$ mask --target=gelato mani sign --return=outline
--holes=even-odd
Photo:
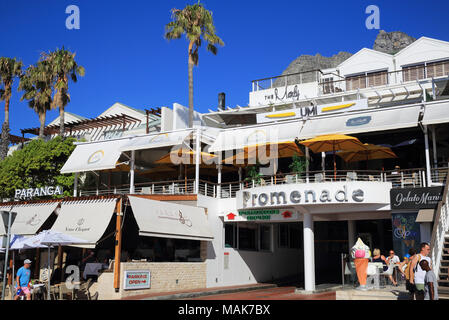
[[[46,186],[44,187],[36,188],[20,189],[16,189],[14,198],[17,199],[30,199],[38,197],[48,196],[59,195],[63,195],[63,187],[61,186]]]

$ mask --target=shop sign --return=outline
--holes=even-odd
[[[44,187],[36,188],[20,189],[16,189],[15,192],[15,199],[29,199],[37,197],[49,196],[56,195],[63,195],[63,187],[61,186],[46,186]]]
[[[131,271],[127,270],[128,271],[124,271],[124,290],[150,289],[150,271],[148,270],[135,270]]]
[[[372,120],[371,116],[363,116],[361,117],[351,118],[346,121],[346,126],[350,127],[359,126],[367,124]]]
[[[428,187],[426,188],[398,188],[390,190],[391,206],[391,210],[400,209],[434,209],[438,206],[438,202],[442,200],[443,187]]]
[[[239,210],[237,215],[231,212],[225,215],[224,218],[225,222],[255,221],[276,221],[299,220],[299,214],[293,210],[283,209],[275,209],[269,210]]]

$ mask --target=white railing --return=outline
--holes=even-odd
[[[439,202],[436,213],[432,235],[431,246],[431,251],[432,259],[434,267],[434,272],[438,280],[440,270],[441,260],[443,252],[444,244],[446,235],[449,229],[449,200],[448,185],[446,184],[445,186],[442,200]]]

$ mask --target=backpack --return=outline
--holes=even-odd
[[[410,267],[411,267],[412,259],[409,259],[409,262],[408,262],[406,267],[404,271],[406,280],[410,280],[411,276],[411,272],[416,272],[417,268],[417,266],[419,263],[421,259],[421,257],[419,254],[417,255],[419,260],[418,260],[417,264],[416,264],[414,269],[412,271]]]

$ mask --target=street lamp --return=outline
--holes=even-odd
[[[3,301],[5,296],[6,282],[7,270],[8,262],[8,258],[10,243],[11,230],[11,226],[14,221],[17,214],[17,212],[12,212],[12,207],[9,212],[7,211],[1,211],[1,214],[5,228],[7,231],[7,240],[6,245],[5,260],[4,269],[3,280],[2,295],[2,299]],[[14,276],[13,274],[12,277]]]

